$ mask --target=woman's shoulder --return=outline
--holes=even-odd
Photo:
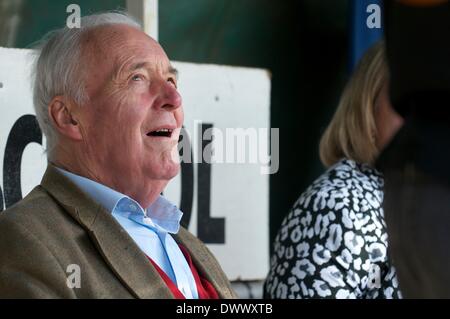
[[[311,184],[300,196],[294,205],[294,209],[299,207],[311,209],[312,211],[316,211],[327,208],[339,211],[341,207],[346,206],[355,199],[359,203],[359,199],[367,197],[371,200],[377,201],[379,205],[382,201],[383,176],[376,169],[367,164],[361,164],[349,159],[344,158],[339,161],[330,167]]]
[[[376,168],[371,165],[367,163],[359,163],[351,159],[346,158],[342,158],[337,162],[333,165],[328,168],[328,169],[323,175],[330,177],[345,179],[350,179],[358,181],[367,179],[372,180],[377,183],[383,183],[383,177],[381,173]]]

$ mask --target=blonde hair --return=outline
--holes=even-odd
[[[388,79],[388,70],[385,55],[384,42],[380,41],[369,49],[364,55],[358,64],[343,92],[336,111],[330,123],[321,138],[319,148],[320,158],[323,164],[327,167],[332,165],[344,157],[355,161],[359,163],[373,163],[379,151],[376,145],[376,126],[374,116],[374,104],[379,92]]]

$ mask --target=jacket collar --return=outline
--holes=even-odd
[[[188,251],[197,270],[213,285],[221,299],[227,299],[236,298],[237,296],[231,287],[227,277],[225,276],[219,263],[205,245],[201,243],[199,239],[198,239],[188,232],[185,228],[181,227],[179,232],[174,238],[177,242],[185,247]]]
[[[137,202],[128,196],[100,183],[82,176],[77,175],[58,167],[54,166],[58,172],[66,177],[82,191],[99,204],[111,213],[122,213],[127,212],[127,218],[130,211],[142,217],[146,216],[150,218],[153,224],[165,232],[176,234],[179,229],[181,220],[183,213],[174,205],[160,194],[156,199],[149,207],[144,208]],[[122,208],[126,205],[126,209]]]

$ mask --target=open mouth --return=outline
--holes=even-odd
[[[170,138],[172,135],[173,131],[172,129],[164,128],[162,129],[161,129],[149,132],[148,134],[147,132],[147,136],[156,137],[166,137]]]

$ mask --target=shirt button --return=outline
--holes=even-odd
[[[143,222],[147,225],[153,226],[153,223],[150,218],[146,217],[144,217],[143,220]]]

